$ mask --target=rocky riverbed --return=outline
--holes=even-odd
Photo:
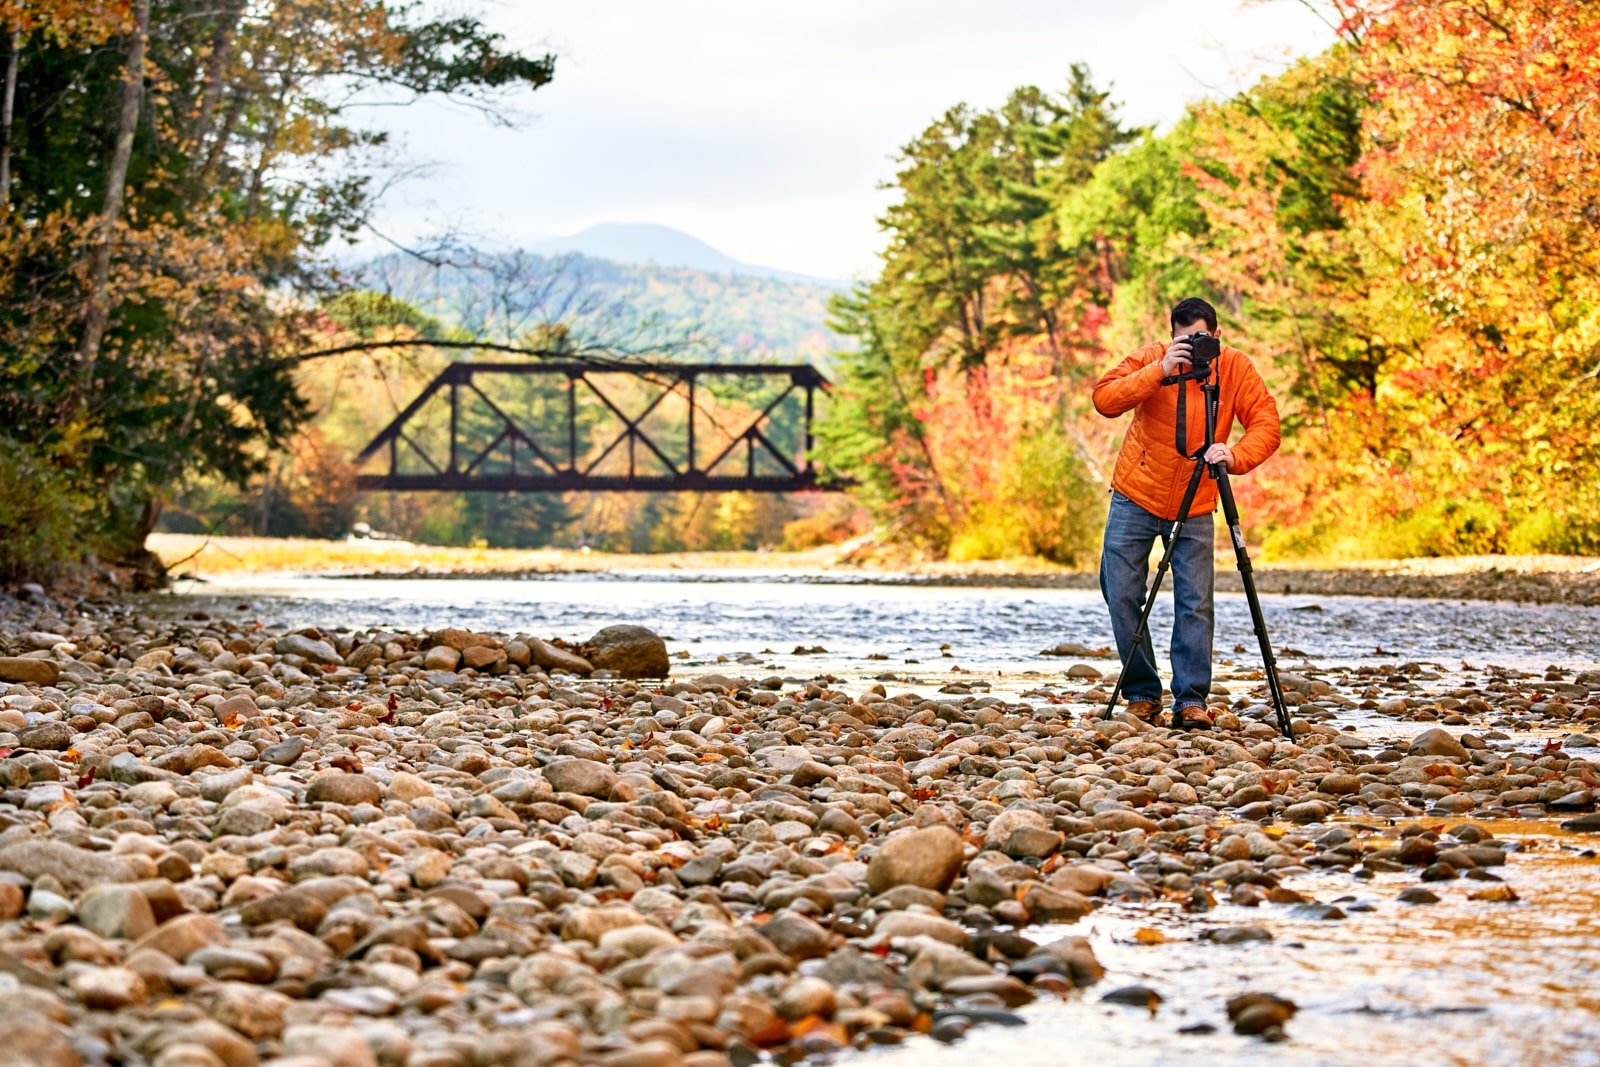
[[[1107,688],[1099,667],[1071,660],[1013,694],[898,692],[893,682],[730,673],[670,675],[666,645],[641,627],[609,628],[573,646],[527,634],[263,628],[246,614],[151,618],[115,601],[54,602],[0,604],[0,1006],[9,1028],[0,1063],[210,1065],[735,1065],[844,1057],[860,1047],[960,1041],[975,1027],[1020,1024],[1032,1001],[1090,1002],[1156,1017],[1160,983],[1114,983],[1084,931],[1100,915],[1150,918],[1128,936],[1158,954],[1179,924],[1216,948],[1271,943],[1277,919],[1357,923],[1373,891],[1389,906],[1516,907],[1517,820],[1564,819],[1580,849],[1595,839],[1600,673],[1486,668],[1449,675],[1426,663],[1297,668],[1283,677],[1296,707],[1294,743],[1273,730],[1259,675],[1238,667],[1218,681],[1218,730],[1188,734],[1094,713]],[[1215,1024],[1242,1051],[1294,1036],[1299,1006],[1263,972],[1212,996]],[[1393,743],[1352,722],[1390,724]]]

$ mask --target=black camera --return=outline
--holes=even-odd
[[[1220,341],[1202,329],[1179,339],[1186,343],[1191,349],[1189,358],[1192,368],[1182,376],[1203,380],[1209,377],[1212,362],[1220,356]]]
[[[1205,383],[1210,379],[1213,362],[1220,356],[1221,347],[1218,339],[1203,330],[1174,339],[1188,345],[1190,349],[1188,357],[1190,364],[1189,369],[1176,374],[1166,376],[1161,379],[1162,385],[1172,385],[1188,381]]]

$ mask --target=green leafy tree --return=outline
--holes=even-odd
[[[267,449],[284,445],[308,415],[285,357],[301,347],[316,323],[315,299],[340,287],[321,254],[330,241],[361,229],[379,192],[373,177],[384,161],[384,137],[353,122],[356,103],[445,96],[493,113],[515,92],[543,86],[554,73],[550,57],[524,56],[472,18],[430,19],[419,5],[300,0],[245,5],[239,0],[140,0],[122,5],[84,0],[44,23],[12,19],[4,152],[6,206],[0,229],[0,425],[94,504],[77,534],[84,548],[137,558],[169,492],[184,479],[205,473],[240,484],[265,470]]]

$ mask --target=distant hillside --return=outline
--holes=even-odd
[[[736,271],[619,262],[580,254],[551,255],[528,252],[472,256],[436,268],[407,256],[387,255],[356,268],[360,284],[407,301],[449,327],[461,327],[477,335],[501,340],[524,336],[538,328],[562,323],[583,342],[639,349],[659,344],[699,357],[745,362],[825,361],[829,352],[852,343],[826,329],[827,301],[841,289],[840,283],[807,281]]]
[[[529,245],[526,251],[549,256],[572,254],[626,264],[678,267],[721,273],[765,277],[843,289],[847,283],[742,262],[688,233],[666,226],[648,223],[600,223],[572,235],[547,238]]]

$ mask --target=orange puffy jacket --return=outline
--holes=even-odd
[[[1178,454],[1175,437],[1178,389],[1186,389],[1187,452],[1194,453],[1204,441],[1204,398],[1196,381],[1163,388],[1161,363],[1169,342],[1151,342],[1128,356],[1097,382],[1092,393],[1095,409],[1111,419],[1137,408],[1114,470],[1112,487],[1159,518],[1175,520],[1194,462]],[[1220,389],[1216,439],[1225,443],[1236,416],[1246,431],[1233,447],[1234,459],[1230,474],[1245,474],[1269,458],[1280,445],[1281,433],[1277,406],[1250,359],[1236,349],[1224,347],[1215,363]],[[1191,509],[1191,515],[1208,514],[1217,508],[1216,482],[1203,477]]]

